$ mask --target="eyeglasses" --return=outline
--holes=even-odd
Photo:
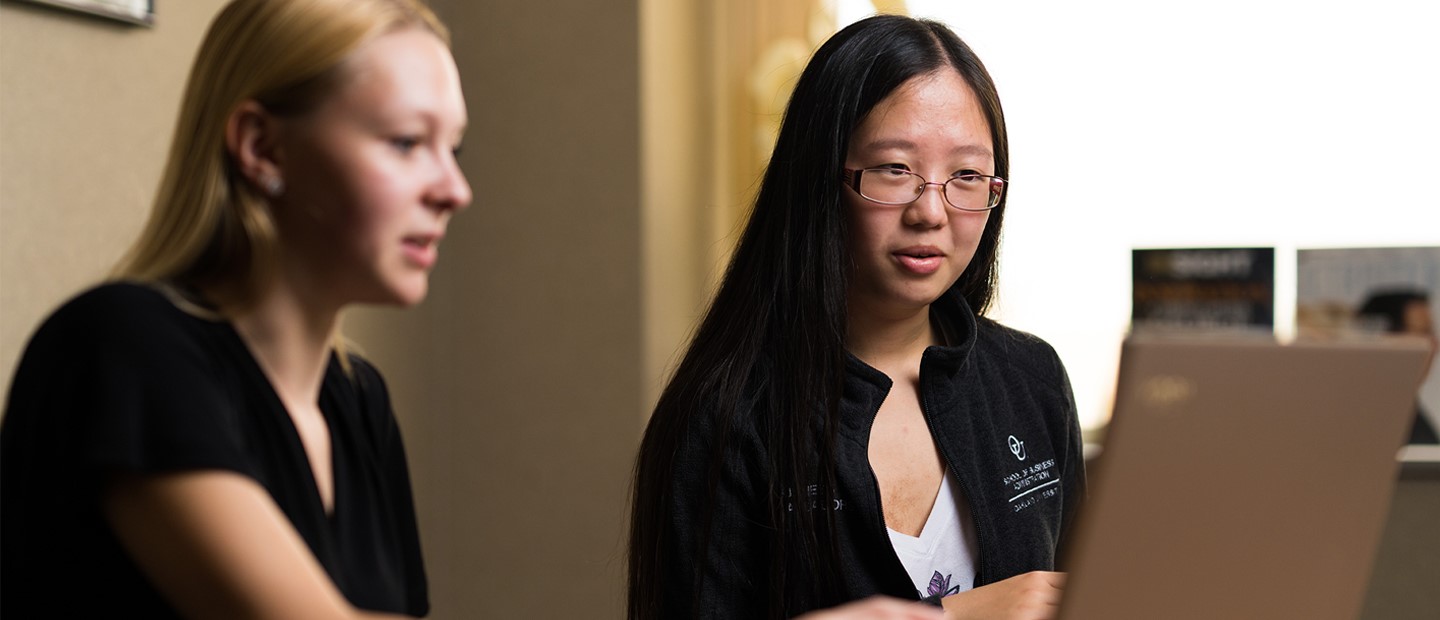
[[[916,173],[901,169],[889,168],[847,169],[843,170],[843,181],[862,197],[876,203],[888,205],[907,205],[919,199],[928,185],[942,186],[944,199],[952,207],[963,211],[976,212],[987,211],[999,205],[1006,186],[1006,180],[998,176],[975,174],[963,174],[951,177],[944,182],[931,182]]]

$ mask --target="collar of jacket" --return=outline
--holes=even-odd
[[[931,317],[940,322],[953,344],[928,347],[922,357],[922,374],[933,377],[936,372],[947,381],[956,377],[965,367],[974,349],[978,331],[978,320],[959,291],[953,287],[931,305]],[[847,432],[858,432],[860,437],[868,438],[873,418],[892,386],[891,378],[846,351],[846,375],[841,410],[841,428]]]

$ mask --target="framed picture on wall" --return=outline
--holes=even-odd
[[[1440,427],[1440,363],[1440,284],[1440,246],[1424,247],[1336,248],[1298,249],[1297,256],[1296,324],[1298,339],[1339,340],[1372,337],[1418,337],[1428,342],[1432,349],[1432,363],[1428,374],[1418,389],[1417,417],[1411,436],[1412,443],[1435,443],[1440,440],[1435,430]]]
[[[32,3],[53,6],[139,25],[152,25],[154,21],[154,0],[25,0]]]
[[[1273,247],[1245,248],[1164,248],[1132,250],[1132,330],[1228,332],[1272,336],[1274,328],[1274,279],[1275,252]]]

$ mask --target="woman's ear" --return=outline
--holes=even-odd
[[[238,170],[251,185],[270,198],[277,198],[284,193],[284,179],[282,174],[279,141],[280,122],[257,101],[247,100],[239,105],[228,117],[225,128],[226,147]]]

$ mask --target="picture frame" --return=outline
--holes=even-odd
[[[1436,326],[1440,326],[1440,246],[1297,248],[1296,317],[1296,340],[1336,341],[1369,339],[1402,336],[1424,336],[1427,328],[1432,347],[1440,347]],[[1432,430],[1440,427],[1440,359],[1433,358],[1431,368],[1419,388],[1417,414],[1426,418]],[[1416,305],[1429,311],[1428,321],[1416,315],[1408,306]]]
[[[1132,331],[1194,331],[1273,337],[1275,322],[1275,249],[1271,247],[1194,247],[1190,248],[1132,248]]]
[[[34,4],[45,5],[142,26],[153,26],[155,17],[154,0],[23,0]]]

